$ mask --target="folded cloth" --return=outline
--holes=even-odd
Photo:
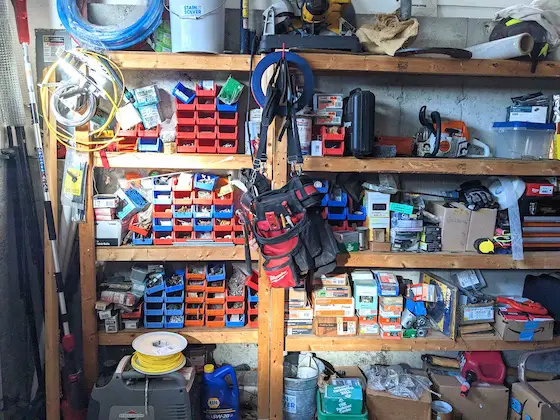
[[[418,35],[419,27],[419,22],[415,19],[411,19],[401,22],[396,14],[377,14],[375,24],[366,24],[361,26],[356,33],[362,44],[368,51],[377,54],[385,54],[394,56],[396,51],[403,47],[408,40]]]
[[[547,40],[552,48],[556,48],[560,46],[560,0],[534,0],[528,5],[517,5],[511,6],[500,11],[495,16],[495,20],[499,21],[506,18],[511,18],[526,21],[534,21],[540,24],[548,33]]]

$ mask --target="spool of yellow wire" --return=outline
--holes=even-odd
[[[139,372],[148,375],[162,375],[174,372],[184,367],[186,363],[186,359],[182,352],[187,347],[187,340],[181,335],[174,333],[161,331],[143,334],[135,339],[132,344],[133,348],[136,350],[131,359],[131,364],[134,369]]]

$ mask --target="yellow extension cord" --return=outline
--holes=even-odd
[[[98,139],[93,141],[87,140],[81,140],[75,137],[65,129],[52,125],[48,118],[44,118],[47,128],[53,137],[67,148],[83,152],[92,152],[101,150],[106,148],[111,144],[122,140],[115,135],[109,140]],[[124,98],[124,90],[119,94],[117,85],[115,80],[111,80],[113,89],[113,95],[102,89],[106,99],[111,103],[112,107],[111,111],[105,123],[99,128],[90,132],[88,136],[93,136],[106,130],[113,120]],[[48,83],[59,64],[58,61],[49,67],[42,81],[40,89],[40,97],[43,117],[47,114],[48,106]],[[108,67],[98,57],[103,57],[118,74],[125,87],[124,77],[121,70],[113,61],[106,57],[92,51],[80,50],[80,52],[90,58],[96,60],[109,74]],[[72,141],[75,145],[71,144]]]
[[[144,373],[157,375],[178,370],[185,361],[185,357],[181,352],[168,356],[154,356],[146,355],[135,351],[131,359],[131,365],[137,370]]]

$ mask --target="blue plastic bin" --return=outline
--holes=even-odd
[[[137,147],[139,152],[163,152],[163,141],[159,138],[139,138]]]
[[[195,218],[210,218],[214,217],[214,206],[208,205],[195,205],[194,207],[194,211],[193,213]],[[202,211],[203,206],[204,207],[211,209],[208,211]]]
[[[347,220],[352,221],[365,221],[366,219],[366,210],[364,206],[360,206],[360,210],[358,210],[362,213],[360,214],[351,213],[348,209],[347,216]]]
[[[226,267],[225,263],[223,264],[215,264],[209,263],[206,268],[206,278],[208,282],[215,281],[225,280],[226,278]],[[222,274],[219,274],[211,275],[210,272],[211,267],[221,267],[222,269]]]
[[[247,299],[249,303],[258,303],[258,292],[255,290],[249,287],[247,287]]]
[[[182,206],[174,205],[172,206],[173,216],[175,218],[192,218],[193,216],[193,207],[192,205],[188,206]],[[186,207],[190,208],[190,211],[176,211],[176,209],[181,207]]]
[[[181,316],[181,321],[179,322],[170,322],[171,318],[170,316],[166,316],[165,319],[165,328],[170,329],[179,329],[184,327],[184,315]]]
[[[135,245],[153,245],[153,239],[151,235],[149,237],[145,237],[140,235],[135,232],[133,232],[132,244]]]
[[[229,219],[233,218],[234,214],[234,206],[214,205],[213,208],[213,217],[220,219]]]
[[[186,87],[180,82],[178,82],[172,91],[172,95],[178,99],[181,103],[185,104],[189,104],[193,102],[196,96],[196,92]]]
[[[173,223],[172,219],[161,219],[155,218],[157,219],[153,219],[153,224],[152,228],[154,232],[171,232],[173,229]],[[168,225],[163,226],[162,224],[162,220],[166,223],[170,223],[169,227]]]
[[[347,194],[345,192],[341,192],[341,196],[340,200],[337,200],[333,199],[333,195],[331,192],[328,196],[328,200],[327,205],[330,207],[346,207],[348,200]]]
[[[237,102],[231,105],[228,105],[224,103],[219,99],[218,98],[217,103],[216,110],[219,112],[238,112],[238,109],[239,103]]]
[[[180,275],[182,280],[181,284],[172,286],[165,286],[165,291],[166,293],[170,293],[180,291],[185,289],[185,270],[175,270],[175,275]]]
[[[144,314],[147,316],[157,316],[164,315],[164,304],[162,303],[157,303],[145,302],[144,305]]]
[[[184,292],[185,294],[184,288],[183,290],[174,292],[166,293],[165,292],[164,299],[165,303],[180,303],[184,302]]]
[[[161,282],[156,284],[155,286],[148,288],[145,289],[145,295],[151,295],[160,292],[164,291],[165,287],[165,283],[162,275],[162,279]]]
[[[242,314],[244,315],[226,315],[225,326],[231,328],[235,328],[244,327],[246,323],[246,315]],[[240,321],[230,321],[231,317],[233,317],[234,316],[239,316]]]
[[[196,232],[211,232],[213,229],[212,223],[212,219],[210,218],[196,218],[194,219],[194,223],[193,230]],[[209,220],[211,223],[209,225],[201,226],[196,223],[200,220]]]
[[[327,207],[327,219],[329,220],[342,221],[347,219],[347,213],[348,209],[345,207],[338,207],[334,206],[336,207]]]
[[[216,183],[220,176],[208,174],[196,173],[194,179],[194,187],[201,190],[208,191],[213,191],[215,187]],[[201,180],[203,175],[212,180],[212,182],[204,183],[199,180]]]
[[[154,188],[153,195],[153,201],[152,199],[153,204],[156,204],[171,205],[172,203],[171,191],[165,191],[155,190]]]
[[[323,194],[327,194],[329,189],[329,181],[327,180],[317,180],[323,185],[320,187],[316,187],[316,188],[318,192]]]
[[[149,316],[145,315],[144,318],[144,327],[147,328],[161,329],[164,328],[164,316]]]
[[[183,315],[184,313],[184,303],[182,303],[180,309],[170,309],[168,308],[168,304],[165,304],[164,314],[167,316],[178,315]],[[177,305],[175,304],[170,304],[173,305]]]

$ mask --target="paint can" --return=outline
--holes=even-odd
[[[362,251],[368,250],[369,248],[368,233],[369,229],[366,227],[357,227],[356,230],[358,234],[358,238],[359,250]]]
[[[311,151],[312,129],[312,117],[307,117],[301,116],[296,118],[296,123],[298,131],[299,139],[301,147],[302,155],[310,155]]]

